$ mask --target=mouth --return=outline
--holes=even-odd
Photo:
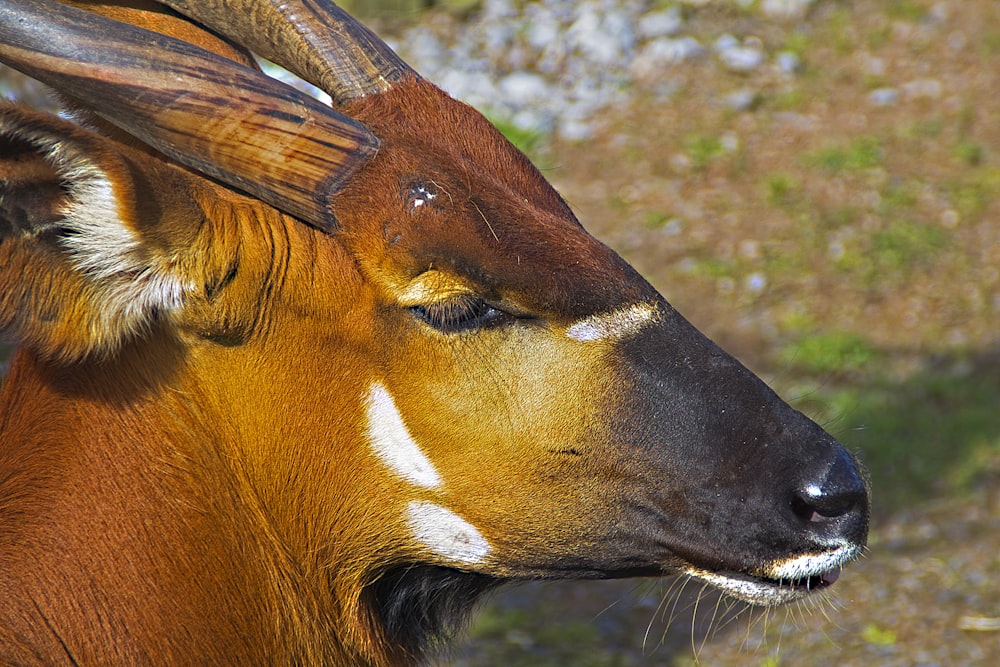
[[[729,595],[750,604],[760,606],[776,606],[807,597],[827,588],[835,582],[839,575],[839,569],[823,572],[807,577],[792,579],[778,579],[756,576],[733,572],[714,572],[693,568],[685,569],[686,574],[710,584]]]
[[[857,547],[845,545],[828,552],[798,556],[772,563],[753,572],[712,571],[692,566],[683,569],[685,574],[708,583],[733,597],[753,605],[764,606],[776,606],[813,595],[828,588],[837,581],[843,565],[858,556],[860,551]]]

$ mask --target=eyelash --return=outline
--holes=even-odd
[[[418,319],[442,333],[454,334],[489,328],[502,324],[510,319],[510,315],[491,306],[480,298],[469,296],[432,304],[409,307],[410,312]]]

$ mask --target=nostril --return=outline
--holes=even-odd
[[[835,519],[850,513],[860,507],[863,500],[862,494],[852,491],[837,493],[823,493],[814,486],[802,492],[797,493],[792,498],[792,510],[796,516],[805,521],[822,521],[826,519]]]
[[[810,486],[805,489],[795,492],[791,500],[791,507],[794,514],[802,520],[808,522],[816,522],[840,517],[859,509],[864,503],[864,489],[852,488],[837,488],[824,490],[816,486]]]
[[[808,501],[803,498],[801,494],[797,493],[791,498],[791,507],[794,514],[800,519],[805,522],[810,522],[818,520],[821,518]]]
[[[845,530],[852,526],[858,527],[867,521],[868,497],[867,485],[857,464],[847,451],[838,447],[825,469],[800,481],[800,486],[792,491],[790,501],[792,511],[799,520],[806,523],[827,522],[849,516],[852,520],[847,523],[838,520]]]

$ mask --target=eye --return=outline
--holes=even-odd
[[[453,334],[494,327],[509,321],[512,316],[505,312],[493,307],[481,299],[471,296],[465,296],[433,304],[412,306],[408,308],[415,317],[442,333]]]

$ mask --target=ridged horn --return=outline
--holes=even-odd
[[[257,71],[179,40],[48,0],[0,0],[0,60],[72,97],[122,129],[179,162],[248,193],[326,232],[336,228],[330,200],[375,153],[379,142],[362,124]]]
[[[193,19],[258,54],[278,64],[330,94],[336,104],[340,105],[354,98],[387,91],[404,78],[418,76],[392,49],[366,27],[329,0],[159,0],[164,4]]]

